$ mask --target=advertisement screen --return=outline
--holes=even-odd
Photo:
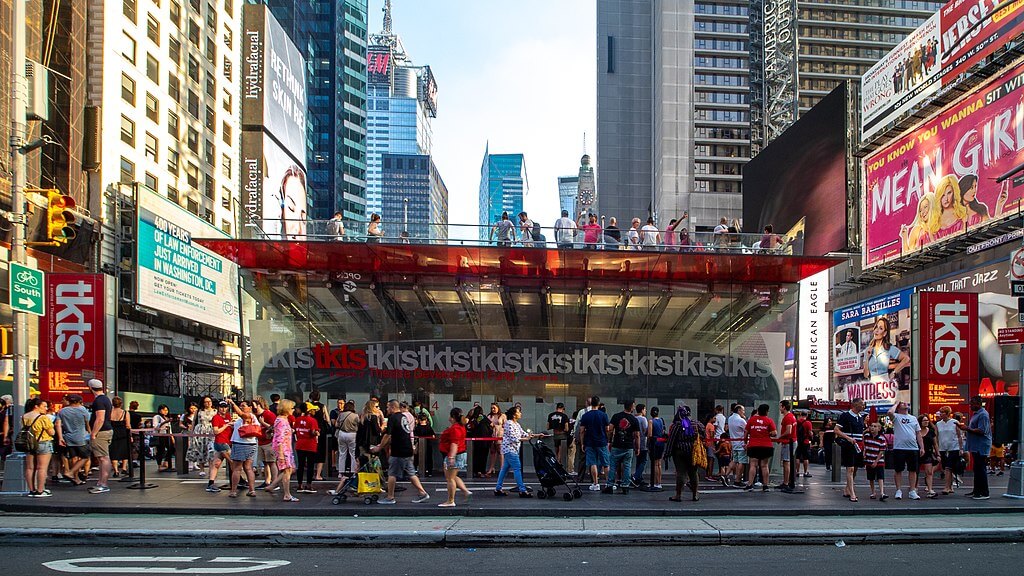
[[[137,300],[140,305],[235,333],[239,330],[238,268],[236,264],[193,242],[192,237],[219,238],[228,236],[177,205],[149,192],[141,191],[139,195],[137,240]]]
[[[863,163],[866,189],[865,210],[864,267],[868,268],[893,258],[913,253],[1014,213],[1019,209],[1024,193],[1024,175],[996,183],[996,178],[1021,164],[1024,159],[1024,66],[1018,69],[963,97],[956,106],[949,108],[890,145],[865,159]]]
[[[367,66],[368,82],[371,84],[390,84],[391,78],[392,55],[390,47],[372,46],[368,49],[367,58]]]
[[[419,96],[431,117],[436,117],[437,113],[438,99],[438,88],[436,80],[430,67],[425,65],[421,72],[420,86],[419,88],[420,92]]]
[[[105,297],[104,274],[59,274],[51,273],[46,276],[46,301],[49,305],[46,315],[40,319],[39,336],[39,381],[41,394],[51,402],[61,402],[64,395],[73,393],[80,394],[88,400],[93,397],[85,383],[92,378],[105,378]]]
[[[935,414],[942,406],[950,406],[954,412],[968,413],[971,390],[978,378],[978,295],[974,293],[940,292],[921,292],[919,301],[920,317],[920,375],[921,391],[919,412],[923,414]]]
[[[242,132],[242,156],[243,196],[246,217],[245,227],[247,237],[301,240],[306,238],[307,198],[306,171],[269,136],[260,132]]]
[[[844,249],[847,245],[846,200],[845,112],[846,108],[846,90],[840,85],[743,167],[743,214],[746,229],[760,232],[766,224],[772,224],[776,234],[788,230],[806,216],[806,228],[803,247],[803,255],[820,255]]]
[[[868,406],[889,406],[898,401],[911,402],[911,297],[913,289],[893,293],[833,311],[833,400],[847,401],[862,397]]]
[[[242,124],[245,129],[261,129],[272,135],[303,169],[306,164],[306,70],[305,61],[284,30],[265,6],[245,4],[243,8],[242,83]]]

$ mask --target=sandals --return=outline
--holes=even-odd
[[[288,498],[283,498],[283,502],[299,502],[299,499],[293,496],[289,496]]]
[[[253,490],[251,490],[247,492],[246,496],[251,497],[256,497],[256,492]]]
[[[857,497],[855,496],[851,497],[849,499],[850,502],[857,502],[859,501]]]
[[[679,497],[672,496],[667,499],[673,502],[682,502],[682,499]]]
[[[228,496],[230,498],[237,498],[238,496],[239,495],[235,492],[231,493],[229,493]]]

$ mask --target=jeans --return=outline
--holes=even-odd
[[[630,473],[633,469],[634,453],[634,449],[630,448],[626,449],[612,447],[611,452],[610,463],[608,475],[608,486],[613,486],[617,485],[616,479],[617,477],[618,465],[621,463],[623,467],[623,474],[626,478],[626,483],[628,486]]]
[[[977,452],[971,452],[972,468],[974,479],[974,485],[973,494],[976,496],[989,496],[989,490],[986,464],[987,460],[986,456]]]
[[[519,492],[526,492],[527,489],[523,481],[522,474],[522,465],[518,453],[511,452],[504,454],[503,464],[498,475],[495,490],[498,491],[502,490],[504,480],[507,473],[511,469]]]
[[[354,472],[358,469],[358,454],[356,446],[356,433],[352,432],[342,432],[340,431],[336,433],[338,444],[338,461],[337,465],[339,474],[343,473],[348,469],[349,459],[351,459],[351,471]]]
[[[635,470],[633,477],[634,483],[639,484],[642,482],[648,458],[649,451],[643,450],[636,459]]]

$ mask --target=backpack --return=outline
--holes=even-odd
[[[535,242],[541,240],[542,231],[541,230],[541,226],[539,222],[534,222],[532,229],[532,238]]]
[[[15,447],[19,452],[28,453],[35,452],[39,447],[40,442],[38,437],[32,431],[34,425],[42,415],[41,414],[36,416],[30,424],[26,425],[23,423],[21,428],[15,439]]]
[[[807,427],[805,426],[806,420],[802,422],[798,422],[797,427],[797,436],[798,444],[802,444],[809,443],[809,439],[807,433]]]

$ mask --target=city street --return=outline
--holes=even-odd
[[[143,551],[139,549],[49,546],[34,547],[30,556],[23,549],[0,548],[7,573],[29,576],[74,573],[103,574],[119,573],[152,574],[250,573],[269,576],[303,574],[318,572],[354,576],[377,574],[431,576],[446,576],[457,572],[587,576],[618,575],[625,571],[648,571],[671,576],[722,572],[740,576],[780,572],[795,576],[884,574],[941,568],[946,574],[983,573],[987,576],[1019,575],[1022,544],[1012,544],[879,545],[757,546],[728,548],[674,547],[629,548],[621,547],[582,548],[574,547],[532,548],[526,551],[519,547],[417,549],[351,549],[327,545],[317,548],[270,548],[256,551],[246,548],[159,548]]]

